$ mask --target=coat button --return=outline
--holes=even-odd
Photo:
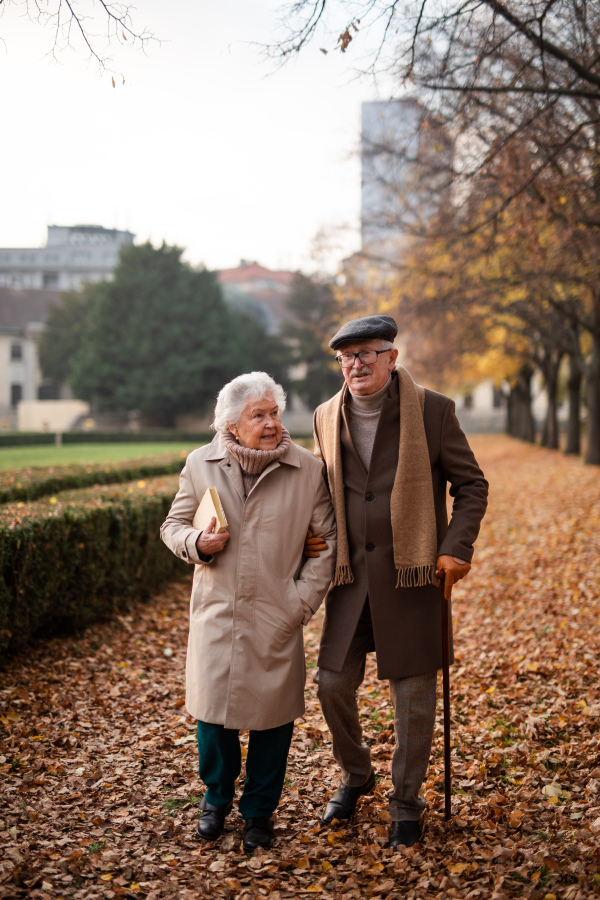
[[[187,554],[185,550],[183,550],[182,553],[182,558],[187,558]]]
[[[227,467],[231,467],[231,464],[229,463],[227,463]]]
[[[367,492],[365,496],[365,500],[370,501],[372,501],[374,498],[374,494],[370,492]]]
[[[375,548],[374,544],[369,542],[369,543],[366,544],[366,550],[369,551],[373,551]]]

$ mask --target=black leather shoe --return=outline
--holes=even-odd
[[[362,796],[372,792],[376,784],[375,773],[372,768],[369,778],[363,785],[356,787],[340,785],[331,799],[327,804],[321,820],[323,824],[328,825],[335,818],[339,820],[346,820],[351,818],[354,814],[358,800]]]
[[[399,846],[411,847],[421,839],[421,828],[418,821],[406,820],[402,821],[393,821],[390,831],[389,845],[393,850],[397,850]]]
[[[245,828],[243,836],[243,850],[250,853],[259,847],[269,849],[273,843],[274,835],[274,828],[273,821],[268,817],[248,818],[245,823]]]
[[[203,797],[199,805],[201,812],[197,827],[197,837],[206,840],[214,840],[220,836],[223,832],[225,819],[232,808],[232,802],[226,808],[213,806]]]

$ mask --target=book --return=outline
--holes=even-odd
[[[216,487],[212,487],[207,489],[200,503],[196,512],[192,523],[194,528],[200,531],[206,530],[210,523],[211,518],[215,517],[217,521],[214,530],[215,534],[221,533],[227,530],[228,524]]]

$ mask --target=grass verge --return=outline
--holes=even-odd
[[[70,465],[22,468],[0,472],[0,503],[8,503],[15,500],[28,501],[67,490],[76,490],[97,485],[123,483],[160,475],[178,474],[182,468],[189,449],[153,456],[144,456],[138,459],[130,457],[123,461],[112,462],[104,461],[95,465]]]

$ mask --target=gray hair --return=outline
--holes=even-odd
[[[250,373],[238,376],[224,386],[218,394],[214,412],[214,420],[210,427],[218,432],[227,432],[229,424],[236,425],[241,417],[244,408],[249,401],[257,401],[270,394],[276,403],[280,414],[286,409],[286,395],[282,387],[273,380],[267,373],[255,371]]]
[[[366,338],[362,338],[354,339],[350,338],[346,341],[340,344],[336,349],[336,353],[341,350],[349,344],[358,343],[365,341],[378,340],[380,344],[380,350],[391,350],[395,349],[394,342],[379,338]]]

